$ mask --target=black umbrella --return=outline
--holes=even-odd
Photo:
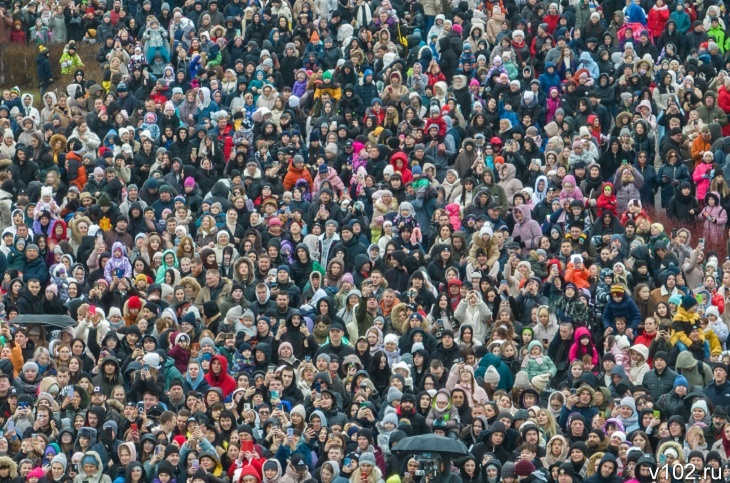
[[[436,453],[445,456],[455,457],[468,455],[468,449],[461,441],[431,434],[417,436],[408,437],[398,442],[391,450],[397,453],[423,453],[421,452]]]
[[[71,317],[67,315],[27,315],[18,315],[12,320],[12,324],[23,325],[34,325],[34,324],[52,327],[60,328],[73,327],[77,325],[76,321]]]

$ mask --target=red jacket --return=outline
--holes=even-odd
[[[717,104],[726,114],[730,114],[730,91],[723,85],[719,88],[718,93]],[[722,132],[723,136],[730,136],[730,122],[724,126],[722,126]]]
[[[553,34],[557,27],[560,19],[560,14],[555,14],[557,15],[547,15],[543,17],[543,22],[548,24],[548,33]]]
[[[211,387],[219,388],[223,393],[223,399],[227,398],[237,387],[236,381],[228,372],[228,361],[224,356],[216,355],[211,358],[211,364],[216,360],[220,362],[222,366],[221,372],[217,377],[211,370],[205,375],[205,379]]]
[[[159,104],[163,105],[169,100],[163,92],[164,91],[160,91],[158,92],[150,95],[150,99],[151,99],[156,103],[154,104]],[[167,88],[163,89],[167,91]]]
[[[647,26],[654,39],[660,38],[670,15],[670,12],[666,4],[661,8],[657,8],[656,5],[649,10],[647,21]]]
[[[412,171],[408,167],[408,159],[406,154],[402,152],[396,152],[392,157],[389,164],[393,167],[394,171],[400,173],[401,175],[402,182],[404,185],[408,183],[413,181]],[[397,162],[399,159],[402,163],[402,167],[397,167]]]
[[[22,28],[19,30],[14,28],[10,34],[10,41],[14,44],[25,45],[27,42],[26,34]]]
[[[439,126],[439,136],[443,138],[446,134],[446,124],[442,116],[439,115],[439,117],[435,119],[429,117],[426,121],[424,133],[428,132],[430,125],[435,124]]]
[[[371,109],[368,109],[363,119],[363,124],[365,124],[368,117],[370,116],[374,116],[377,120],[377,125],[380,126],[383,124],[385,117],[386,112],[384,108],[381,107],[379,113],[377,113]]]
[[[254,450],[257,454],[257,456],[249,461],[243,467],[238,481],[234,481],[234,474],[238,469],[237,460],[231,464],[227,473],[233,483],[238,483],[243,480],[243,476],[256,474],[260,480],[263,474],[263,465],[266,460],[260,456],[262,451],[263,451],[258,444],[257,445],[254,440]]]
[[[596,203],[597,211],[599,217],[605,211],[611,212],[614,216],[618,216],[617,211],[617,199],[615,193],[615,189],[612,183],[606,181],[601,187],[601,193],[597,199]],[[610,187],[612,191],[611,196],[606,196],[604,192],[606,187]]]
[[[431,86],[435,85],[436,82],[446,82],[446,79],[443,73],[441,72],[435,75],[429,72],[428,75],[428,85]]]

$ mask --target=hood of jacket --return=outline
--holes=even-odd
[[[451,42],[449,38],[447,37],[443,37],[439,39],[439,49],[442,55],[445,51],[451,50]]]

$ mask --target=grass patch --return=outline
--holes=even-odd
[[[6,90],[17,85],[22,93],[31,93],[34,97],[34,106],[40,109],[42,104],[37,74],[36,61],[38,50],[34,45],[18,45],[12,44],[4,46],[0,49],[0,64],[3,68],[0,74],[0,86]],[[53,91],[57,96],[66,93],[66,86],[74,79],[72,74],[62,75],[59,60],[63,52],[64,44],[53,44],[49,46],[50,52],[49,56],[54,82],[46,91]],[[85,65],[83,69],[86,79],[92,79],[101,84],[103,77],[104,67],[97,62],[95,58],[99,48],[99,44],[77,43],[78,53]]]

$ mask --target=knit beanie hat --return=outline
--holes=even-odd
[[[505,478],[514,478],[515,476],[515,463],[507,461],[502,467],[501,473],[501,477],[504,481]]]
[[[698,304],[696,298],[690,295],[686,295],[682,297],[681,305],[685,310],[689,310]]]
[[[526,477],[530,475],[535,472],[535,467],[529,460],[523,459],[515,464],[514,470],[514,474],[519,477]]]
[[[66,471],[68,465],[68,461],[64,453],[59,453],[51,460],[51,464],[56,463],[60,463],[63,467],[64,471]]]

